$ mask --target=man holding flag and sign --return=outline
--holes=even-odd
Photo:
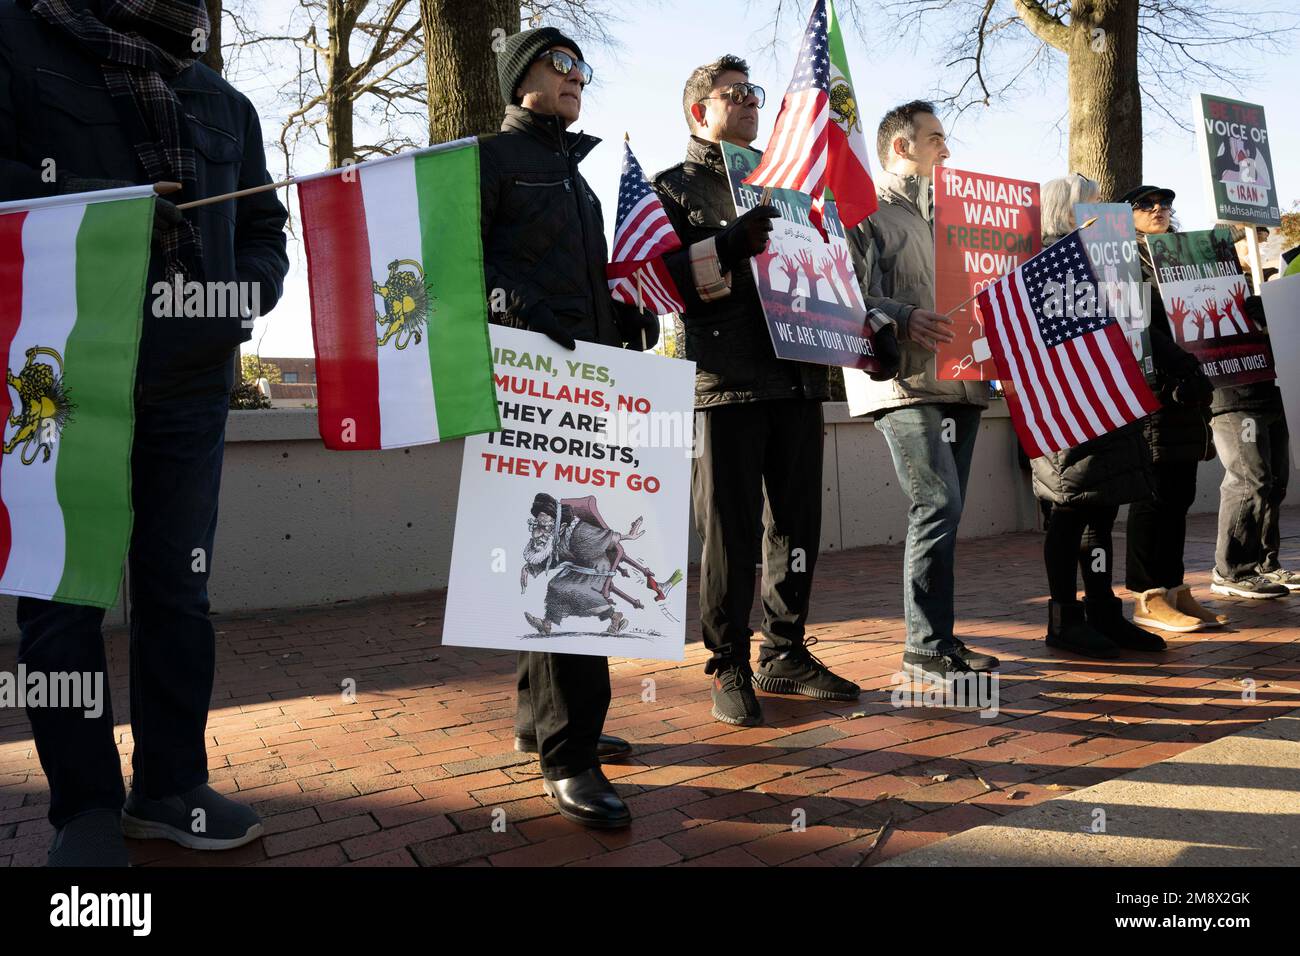
[[[207,786],[206,724],[215,671],[215,642],[207,599],[229,399],[238,344],[251,335],[252,315],[193,313],[158,292],[178,278],[252,289],[263,313],[275,305],[287,267],[284,208],[271,190],[183,211],[161,198],[142,229],[95,230],[93,223],[124,203],[98,202],[94,192],[170,180],[182,184],[176,198],[195,201],[269,183],[258,118],[249,100],[197,60],[210,29],[202,0],[0,0],[0,201],[32,200],[20,244],[0,242],[0,294],[16,301],[60,302],[75,288],[74,309],[22,310],[22,324],[44,323],[46,349],[58,324],[76,319],[60,361],[41,351],[28,354],[68,404],[61,435],[25,468],[26,489],[11,484],[7,454],[2,492],[9,515],[25,515],[39,499],[52,504],[38,515],[50,531],[44,543],[9,556],[3,590],[18,594],[19,663],[32,673],[105,673],[106,664],[101,622],[117,596],[67,590],[78,558],[106,558],[119,571],[129,528],[132,790],[125,794],[110,705],[95,717],[67,707],[28,707],[33,736],[50,788],[49,819],[57,830],[48,861],[55,866],[126,866],[124,835],[167,839],[198,850],[242,846],[262,833],[258,815]],[[63,580],[57,589],[31,583],[35,567],[66,548]],[[94,432],[101,435],[95,460],[82,460],[84,473],[68,468]],[[78,513],[100,516],[121,509],[113,529],[73,521]],[[58,499],[37,492],[34,468],[52,472]],[[114,335],[123,303],[131,303],[132,337]],[[94,358],[78,367],[76,338],[82,335]],[[5,324],[18,319],[17,310],[3,309]],[[11,375],[23,364],[9,351]],[[68,250],[60,271],[53,251]],[[107,482],[121,497],[101,496]],[[67,226],[79,214],[81,230]]]
[[[728,724],[757,725],[763,718],[753,687],[825,700],[856,700],[860,687],[832,673],[809,649],[804,631],[810,604],[813,571],[820,544],[823,423],[821,404],[828,396],[826,367],[776,358],[749,260],[765,250],[777,209],[761,204],[737,218],[720,142],[749,147],[757,135],[765,91],[749,81],[746,61],[729,55],[696,69],[686,83],[682,105],[692,134],[685,161],[655,176],[655,186],[686,250],[667,259],[684,302],[685,355],[697,363],[695,440],[699,454],[693,472],[692,490],[697,528],[702,541],[700,598],[702,637],[712,653],[705,672],[713,676],[712,717]],[[753,600],[755,564],[760,560],[758,529],[762,527],[763,640],[756,673],[751,671],[748,621]],[[815,69],[823,85],[828,73],[823,18],[819,35],[806,37],[796,78]],[[828,101],[824,93],[799,96],[798,107],[825,134],[826,119],[812,120],[819,103],[824,115]],[[782,156],[782,169],[804,169],[795,148],[780,145],[777,134],[771,147]],[[886,365],[892,326],[876,336],[882,364]],[[850,90],[841,102],[846,111],[853,100]],[[800,136],[792,122],[785,127],[790,136]]]

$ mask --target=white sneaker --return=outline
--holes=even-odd
[[[1260,576],[1275,583],[1283,585],[1290,591],[1300,590],[1300,573],[1280,568],[1272,571],[1261,571]]]
[[[1212,573],[1211,591],[1216,594],[1252,599],[1270,599],[1285,596],[1290,593],[1288,587],[1271,579],[1264,575],[1258,574],[1236,580],[1230,580],[1223,577],[1215,569]]]

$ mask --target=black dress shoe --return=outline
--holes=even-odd
[[[621,738],[603,734],[598,738],[597,749],[597,757],[602,761],[613,761],[631,754],[632,747],[629,742]],[[525,753],[537,753],[538,747],[536,738],[522,735],[516,735],[513,748],[518,752]]]
[[[579,775],[559,780],[544,780],[544,793],[555,800],[558,812],[566,819],[589,827],[603,829],[615,829],[629,826],[631,815],[627,807],[597,766]]]

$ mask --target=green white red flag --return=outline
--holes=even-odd
[[[488,334],[480,219],[478,144],[472,139],[356,165],[298,181],[317,364],[319,430],[326,447],[337,450],[398,448],[500,429]]]
[[[0,205],[0,354],[8,361],[0,414],[5,429],[0,459],[0,593],[108,608],[116,602],[131,531],[130,464],[134,417],[133,395],[154,213],[152,185]]]

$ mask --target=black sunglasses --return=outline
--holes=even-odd
[[[1157,208],[1172,209],[1173,203],[1173,199],[1157,199],[1145,198],[1137,201],[1133,204],[1135,209],[1142,211],[1150,211]]]
[[[534,62],[540,62],[548,60],[553,68],[562,75],[567,75],[576,67],[581,78],[583,86],[590,84],[593,77],[593,71],[589,64],[581,60],[575,58],[560,50],[550,50],[539,56]]]
[[[752,95],[756,98],[758,108],[763,108],[765,101],[765,92],[762,87],[746,82],[733,84],[719,91],[717,95],[703,98],[697,102],[702,102],[708,99],[721,98],[729,98],[734,104],[741,105]]]

